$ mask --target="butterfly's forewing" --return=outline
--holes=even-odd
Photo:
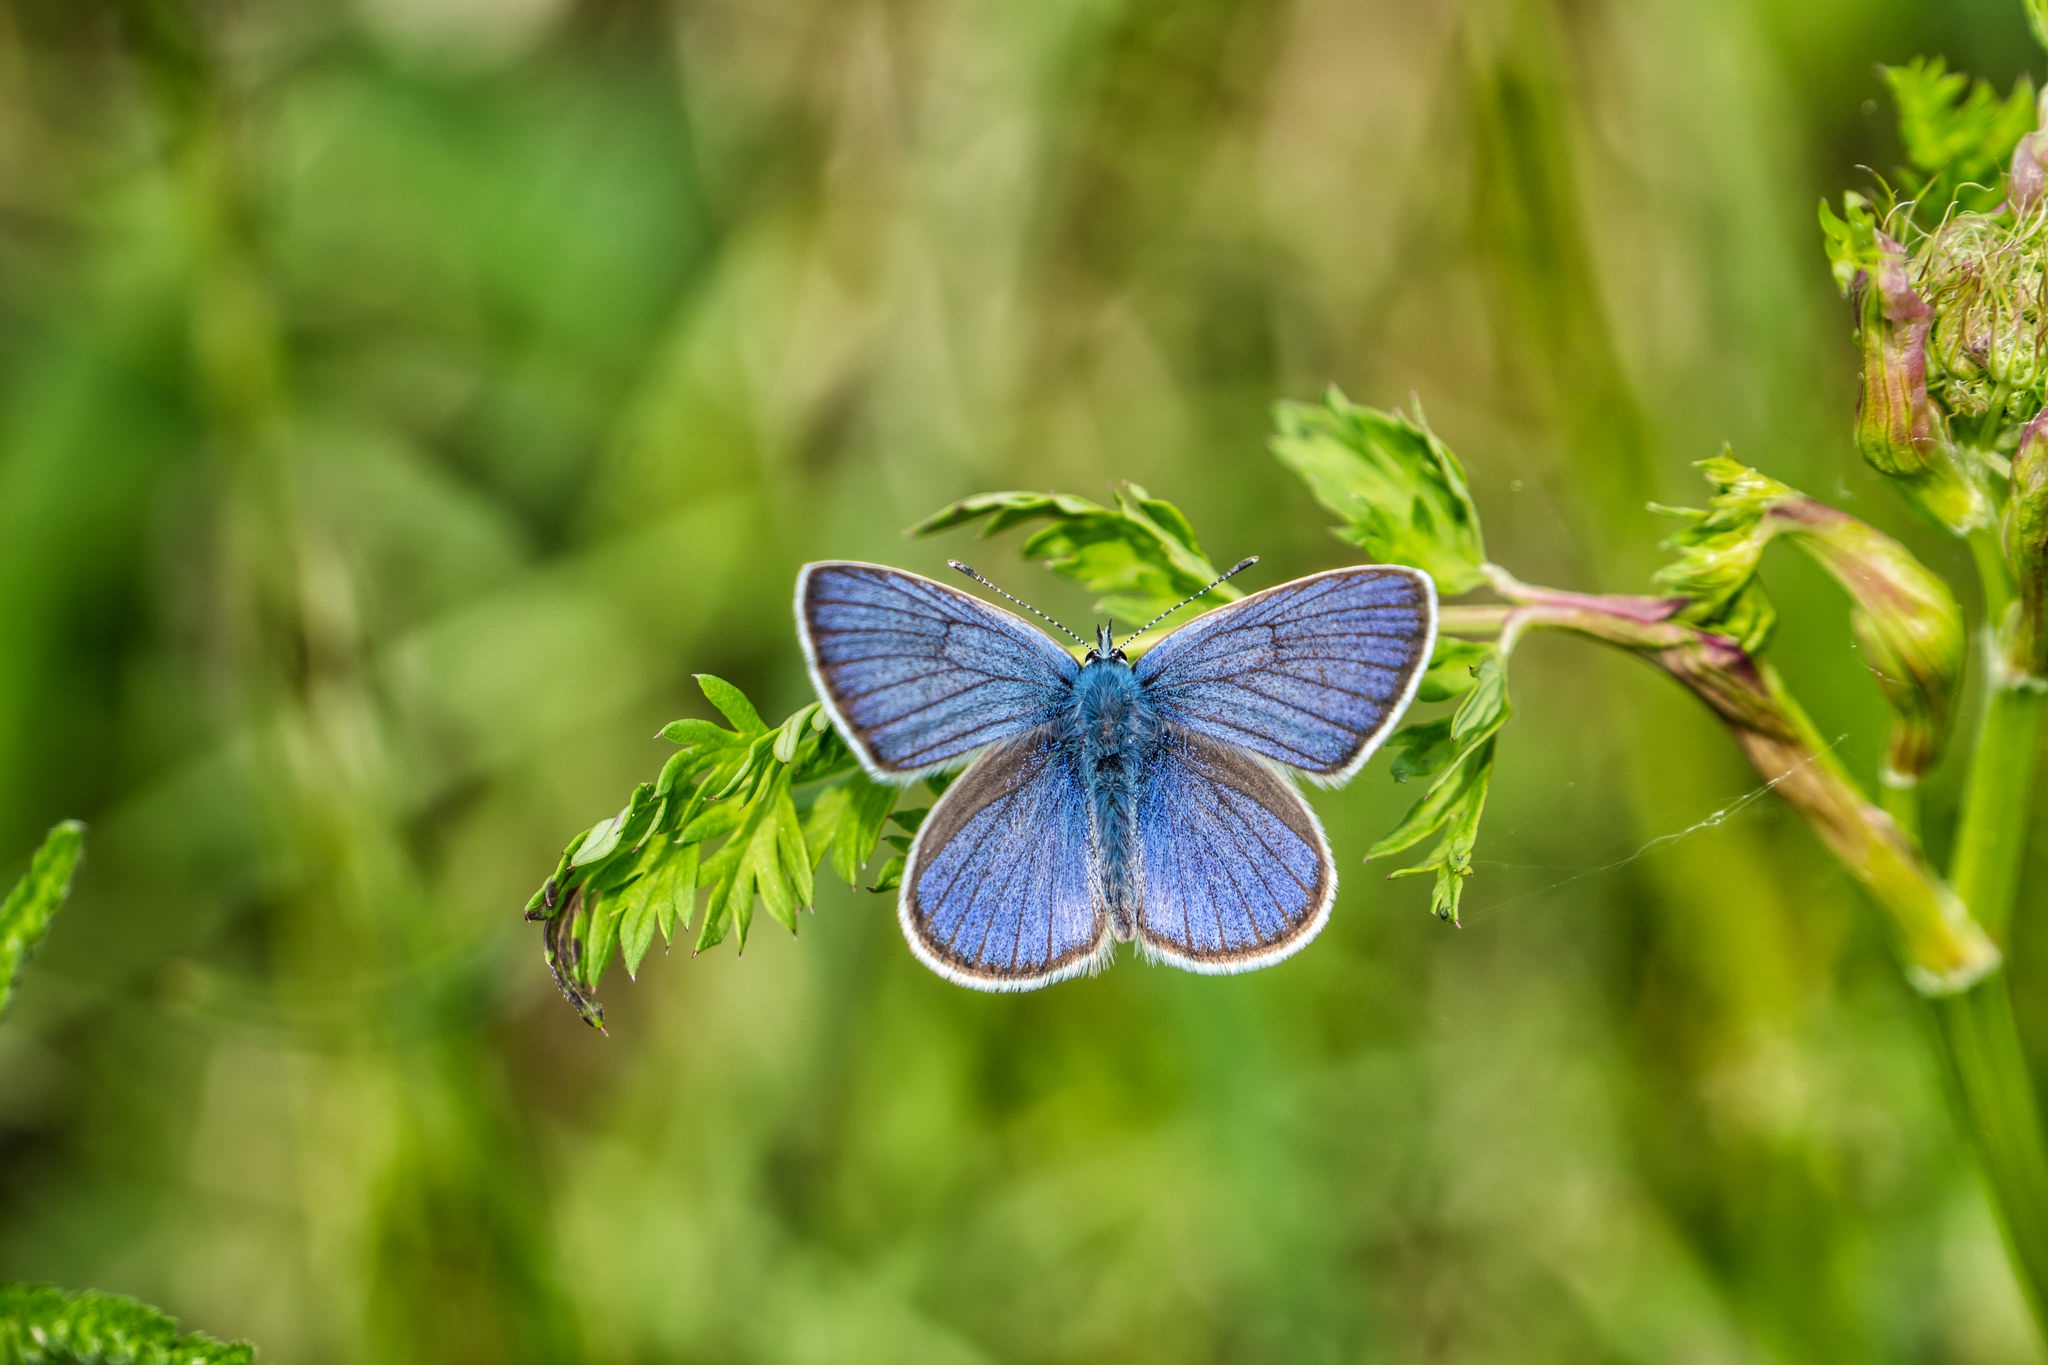
[[[1108,917],[1095,903],[1086,791],[1076,770],[1073,746],[1057,744],[1049,730],[1040,729],[999,745],[977,759],[946,791],[922,824],[904,874],[899,907],[901,922],[913,949],[927,965],[957,983],[985,990],[1026,990],[1091,969],[1111,946]]]
[[[877,777],[898,782],[948,765],[980,747],[1039,725],[1066,697],[1079,665],[1039,630],[971,596],[914,574],[860,562],[807,564],[798,577],[796,606],[800,638],[816,689],[865,766]]]
[[[1269,765],[1233,746],[1174,726],[1147,774],[1136,808],[1137,846],[1143,869],[1143,899],[1137,934],[1148,954],[1200,973],[1227,973],[1262,966],[1287,956],[1314,937],[1327,918],[1337,885],[1333,861],[1316,817],[1293,787]]]
[[[1420,571],[1390,565],[1331,570],[1270,588],[1223,607],[1172,633],[1138,660],[1134,670],[1160,715],[1172,724],[1256,753],[1323,780],[1348,779],[1389,733],[1413,697],[1435,641],[1436,607],[1433,580]]]

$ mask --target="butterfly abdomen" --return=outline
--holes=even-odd
[[[1153,706],[1144,695],[1128,665],[1119,660],[1095,661],[1084,668],[1074,687],[1072,712],[1068,718],[1079,752],[1081,774],[1088,790],[1091,836],[1094,847],[1098,897],[1110,915],[1114,936],[1123,941],[1134,937],[1143,899],[1142,866],[1138,855],[1136,824],[1139,789],[1160,729]]]

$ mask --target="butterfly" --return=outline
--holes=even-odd
[[[1200,973],[1232,973],[1270,965],[1299,950],[1323,928],[1336,894],[1336,872],[1322,827],[1285,772],[1330,785],[1348,780],[1387,736],[1412,700],[1432,653],[1437,619],[1434,581],[1423,571],[1383,564],[1330,570],[1250,594],[1172,631],[1132,663],[1104,625],[1081,660],[1038,628],[974,595],[897,568],[843,561],[806,564],[798,576],[795,602],[800,641],[817,694],[853,753],[876,780],[900,785],[967,763],[920,823],[900,878],[899,921],[915,955],[944,978],[975,989],[1020,992],[1101,968],[1120,942],[1135,942],[1141,955]]]

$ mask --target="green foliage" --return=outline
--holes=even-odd
[[[1422,862],[1389,875],[1399,877],[1435,873],[1430,910],[1440,918],[1455,924],[1490,783],[1497,734],[1510,715],[1503,654],[1496,646],[1453,641],[1432,660],[1431,677],[1462,669],[1471,680],[1451,717],[1406,726],[1391,737],[1388,746],[1397,750],[1392,772],[1397,781],[1428,777],[1429,787],[1398,824],[1369,848],[1368,861],[1405,850],[1436,834],[1439,840]]]
[[[1706,510],[1654,506],[1654,510],[1687,520],[1689,524],[1666,539],[1664,545],[1678,556],[1656,574],[1657,585],[1689,600],[1677,619],[1729,636],[1749,652],[1763,648],[1775,623],[1775,611],[1755,575],[1765,546],[1782,524],[1767,517],[1771,510],[1798,493],[1787,486],[1745,466],[1726,453],[1697,465],[1717,491]]]
[[[32,858],[29,869],[0,903],[0,1014],[4,1014],[25,959],[44,936],[56,912],[68,895],[73,874],[82,854],[84,826],[76,821],[66,821],[52,828]]]
[[[1820,202],[1818,212],[1825,249],[1837,287],[1846,295],[1859,277],[1871,275],[1884,264],[1886,249],[1877,214],[1867,197],[1850,190],[1843,194],[1843,214],[1837,215],[1825,199]]]
[[[180,1335],[176,1321],[153,1307],[123,1296],[93,1292],[68,1293],[47,1285],[0,1284],[0,1361],[8,1365],[247,1365],[255,1359],[254,1347],[246,1343],[225,1343],[200,1333]]]
[[[739,688],[708,674],[697,678],[706,697],[730,725],[689,718],[666,725],[660,736],[678,746],[654,782],[639,785],[621,811],[570,841],[554,873],[528,903],[527,918],[547,921],[546,958],[560,989],[588,1022],[602,1026],[595,991],[615,951],[634,977],[658,934],[664,944],[696,926],[695,952],[715,945],[732,933],[743,951],[757,902],[791,934],[814,899],[814,869],[829,857],[834,872],[851,885],[873,853],[897,791],[866,777],[815,701],[771,729]]]
[[[2031,85],[2023,76],[2003,99],[1987,82],[1947,71],[1941,57],[1918,57],[1906,65],[1882,69],[1897,108],[1899,137],[1909,164],[1903,187],[1915,201],[1914,218],[1926,225],[1940,222],[1954,203],[1972,209],[1989,208],[2001,195],[2000,174],[2018,142],[2034,125],[2035,109]]]
[[[1291,402],[1276,404],[1272,450],[1305,483],[1320,503],[1343,519],[1335,534],[1377,562],[1409,565],[1429,571],[1444,595],[1458,595],[1483,585],[1485,558],[1478,517],[1459,460],[1425,425],[1418,406],[1416,417],[1357,406],[1333,387],[1320,405]]]
[[[1459,459],[1427,427],[1418,408],[1415,417],[1358,406],[1333,387],[1320,405],[1288,402],[1276,404],[1272,450],[1324,507],[1344,518],[1334,533],[1375,561],[1415,566],[1432,574],[1442,595],[1456,595],[1484,585],[1486,562],[1480,523]],[[1423,861],[1392,876],[1435,874],[1430,909],[1454,924],[1487,796],[1495,754],[1494,737],[1509,716],[1504,654],[1497,645],[1440,638],[1417,695],[1420,702],[1460,700],[1452,716],[1406,725],[1388,739],[1395,781],[1428,778],[1428,788],[1395,829],[1373,844],[1368,859],[1400,852],[1436,834],[1439,840]]]
[[[1220,574],[1202,550],[1186,517],[1171,503],[1153,498],[1137,484],[1117,488],[1114,507],[1105,507],[1075,495],[1001,492],[976,495],[946,507],[912,528],[915,535],[929,535],[979,522],[984,538],[1018,525],[1042,521],[1049,523],[1029,536],[1019,548],[1023,557],[1044,560],[1049,568],[1099,594],[1095,608],[1117,619],[1144,621],[1212,583]],[[1240,597],[1242,590],[1225,582],[1189,608],[1196,612]]]

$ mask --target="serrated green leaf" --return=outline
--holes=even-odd
[[[1026,557],[1046,560],[1048,567],[1099,595],[1094,609],[1125,621],[1141,621],[1207,586],[1218,576],[1215,567],[1198,549],[1191,526],[1178,509],[1134,485],[1118,489],[1113,508],[1070,495],[1006,492],[980,495],[949,506],[912,529],[915,535],[928,535],[981,521],[984,537],[1026,523],[1047,522],[1026,539],[1019,551]],[[1225,583],[1191,607],[1198,611],[1242,596],[1241,589]]]
[[[876,882],[868,889],[872,892],[881,893],[899,889],[906,864],[906,857],[900,853],[886,861],[877,877]]]
[[[601,978],[618,944],[622,902],[617,896],[591,891],[584,896],[585,926],[580,936],[582,945],[580,974],[585,985],[593,990]]]
[[[1411,808],[1398,825],[1370,846],[1366,856],[1368,861],[1406,850],[1439,831],[1459,813],[1460,807],[1475,784],[1483,786],[1492,760],[1493,746],[1489,740],[1446,771]]]
[[[745,818],[747,811],[745,802],[727,800],[708,804],[679,831],[678,838],[688,842],[699,843],[711,841],[728,835],[738,828]]]
[[[661,901],[666,898],[667,887],[664,882],[649,878],[621,896],[625,903],[620,913],[617,933],[623,963],[630,978],[637,979],[638,970],[659,929],[661,914]]]
[[[1989,83],[1948,71],[1941,57],[1919,57],[1905,65],[1881,68],[1897,108],[1899,137],[1912,171],[1902,176],[1909,197],[1915,200],[1914,216],[1927,224],[1939,222],[1960,197],[1969,208],[1987,208],[1999,198],[1999,176],[2020,139],[2035,128],[2035,107],[2030,82],[2022,75],[2009,95],[2001,97]]]
[[[664,892],[657,905],[660,930],[665,942],[673,943],[678,928],[687,930],[691,924],[695,908],[701,845],[696,843],[676,845],[665,866]]]
[[[696,679],[705,696],[728,720],[741,735],[753,735],[765,731],[767,727],[750,701],[740,689],[713,674],[696,674]]]
[[[834,872],[851,886],[858,886],[860,869],[872,855],[881,830],[897,794],[895,789],[858,774],[821,794],[806,817],[802,836],[808,861],[814,866],[829,854]]]
[[[5,1013],[26,958],[45,936],[56,913],[69,894],[73,874],[82,855],[84,827],[79,821],[64,821],[51,829],[33,856],[28,869],[0,904],[0,1015]]]
[[[1440,593],[1454,596],[1482,585],[1486,563],[1478,516],[1457,457],[1427,428],[1418,411],[1415,417],[1358,406],[1333,387],[1322,404],[1283,402],[1276,406],[1273,453],[1306,484],[1317,501],[1342,519],[1335,531],[1339,538],[1364,550],[1374,561],[1407,565],[1425,570],[1435,579]]]
[[[1434,872],[1430,911],[1441,919],[1457,925],[1462,891],[1472,869],[1472,855],[1488,792],[1493,761],[1493,742],[1489,741],[1460,766],[1455,798],[1441,826],[1443,833],[1439,843],[1422,862],[1389,874],[1397,878]]]
[[[668,723],[660,733],[662,738],[688,749],[721,749],[744,744],[745,737],[712,721],[698,718],[687,718]]]

